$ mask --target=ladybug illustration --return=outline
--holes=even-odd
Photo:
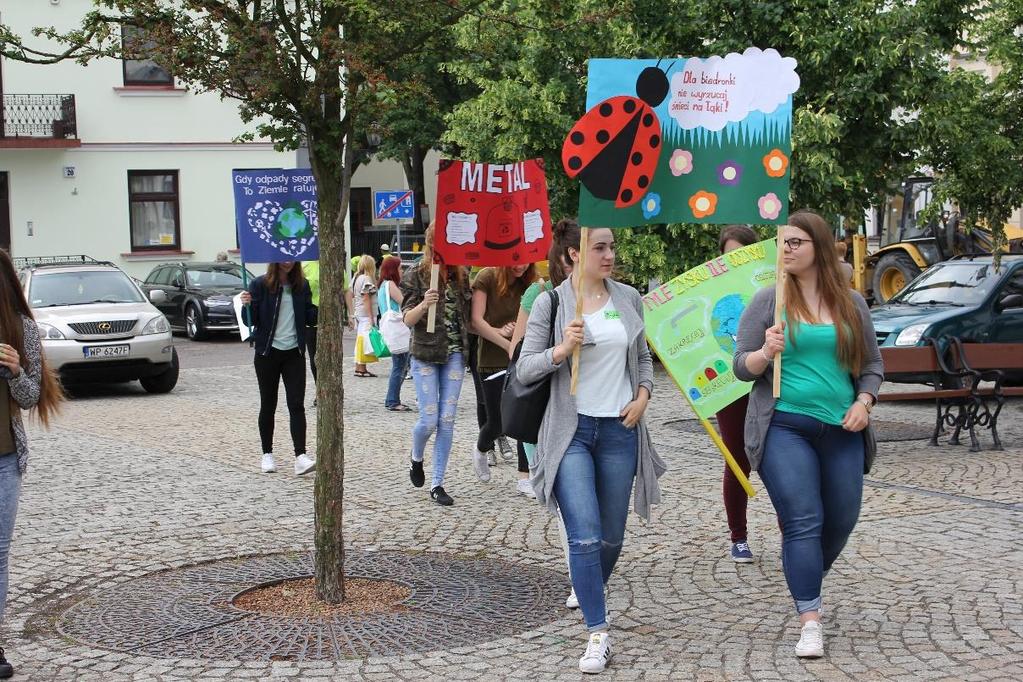
[[[668,75],[658,66],[644,68],[637,79],[636,90],[638,97],[618,96],[604,100],[589,110],[572,128],[563,144],[562,161],[569,178],[577,178],[595,198],[615,201],[615,208],[625,208],[638,202],[652,182],[662,147],[661,128],[654,108],[663,102],[669,91]]]

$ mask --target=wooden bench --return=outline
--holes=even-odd
[[[931,338],[925,339],[928,345],[921,347],[881,347],[886,376],[898,375],[929,376],[931,388],[912,391],[881,393],[879,401],[886,402],[904,400],[934,400],[936,408],[935,426],[930,442],[933,447],[938,445],[938,436],[946,425],[955,429],[949,443],[958,445],[960,432],[965,428],[970,434],[972,452],[981,450],[975,431],[976,426],[990,429],[995,450],[1001,450],[1002,446],[997,431],[997,420],[1007,396],[1023,396],[1023,388],[1003,386],[1006,370],[1023,370],[1023,344],[989,344],[965,343],[954,337],[946,341],[947,350],[944,354],[939,351],[940,343]],[[992,387],[979,386],[982,381],[995,382]]]
[[[969,343],[953,337],[950,351],[954,366],[960,369],[964,375],[971,378],[972,402],[968,409],[972,412],[971,423],[990,429],[995,449],[1003,450],[997,430],[997,421],[1007,396],[1023,396],[1023,387],[1003,386],[1007,372],[1023,372],[1023,344],[983,343]],[[994,386],[980,387],[980,381],[992,381]]]

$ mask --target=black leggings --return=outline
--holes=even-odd
[[[478,367],[478,354],[479,336],[470,333],[469,338],[469,351],[467,361],[467,365],[473,380],[476,398],[476,408],[478,428],[482,430],[487,422],[487,415],[483,392],[483,388]]]
[[[501,419],[501,401],[504,381],[502,376],[488,381],[487,378],[498,372],[483,371],[479,372],[482,396],[485,406],[486,422],[481,426],[476,448],[482,452],[489,451],[495,447],[495,439],[503,434],[503,427]]]
[[[273,452],[274,422],[278,399],[280,381],[283,377],[287,405],[290,417],[290,429],[296,456],[306,453],[306,419],[304,409],[305,387],[306,374],[304,357],[298,348],[284,351],[271,348],[268,355],[255,354],[254,364],[260,395],[260,406],[258,424],[263,453]]]

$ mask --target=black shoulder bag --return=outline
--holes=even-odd
[[[503,389],[501,405],[501,415],[504,434],[522,442],[536,444],[541,424],[548,405],[552,373],[532,384],[525,384],[519,379],[516,368],[523,342],[521,339],[508,366]],[[548,347],[553,347],[556,320],[559,304],[559,295],[552,289],[550,293],[552,299],[548,340]]]

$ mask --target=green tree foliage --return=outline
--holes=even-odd
[[[955,68],[935,90],[921,112],[920,122],[926,133],[921,150],[922,161],[934,169],[937,179],[934,188],[937,206],[947,202],[957,204],[967,229],[981,223],[990,227],[1002,226],[1015,208],[1023,204],[1023,0],[995,0],[984,4],[976,23],[972,24],[961,46],[960,59],[983,59],[995,69],[994,79],[989,80],[977,73]],[[996,229],[993,236],[996,253],[1005,240],[1004,230]]]
[[[798,60],[801,86],[794,100],[791,206],[815,208],[828,215],[858,216],[915,169],[927,127],[915,114],[948,78],[944,62],[969,18],[969,3],[950,0],[896,0],[880,4],[871,0],[847,0],[841,3],[816,0],[723,0],[714,4],[687,0],[585,0],[581,2],[550,2],[543,0],[485,0],[483,10],[514,13],[516,23],[498,27],[463,19],[456,28],[459,44],[470,54],[449,64],[451,71],[480,89],[480,96],[455,108],[446,139],[461,146],[467,156],[504,161],[539,155],[546,159],[555,215],[575,214],[579,188],[565,178],[560,166],[560,148],[565,134],[584,111],[587,57],[603,56],[627,58],[723,54],[750,46],[773,47]],[[618,240],[623,267],[638,285],[650,277],[666,278],[710,257],[715,249],[717,229],[711,226],[674,225],[656,229],[646,228],[621,233]]]

